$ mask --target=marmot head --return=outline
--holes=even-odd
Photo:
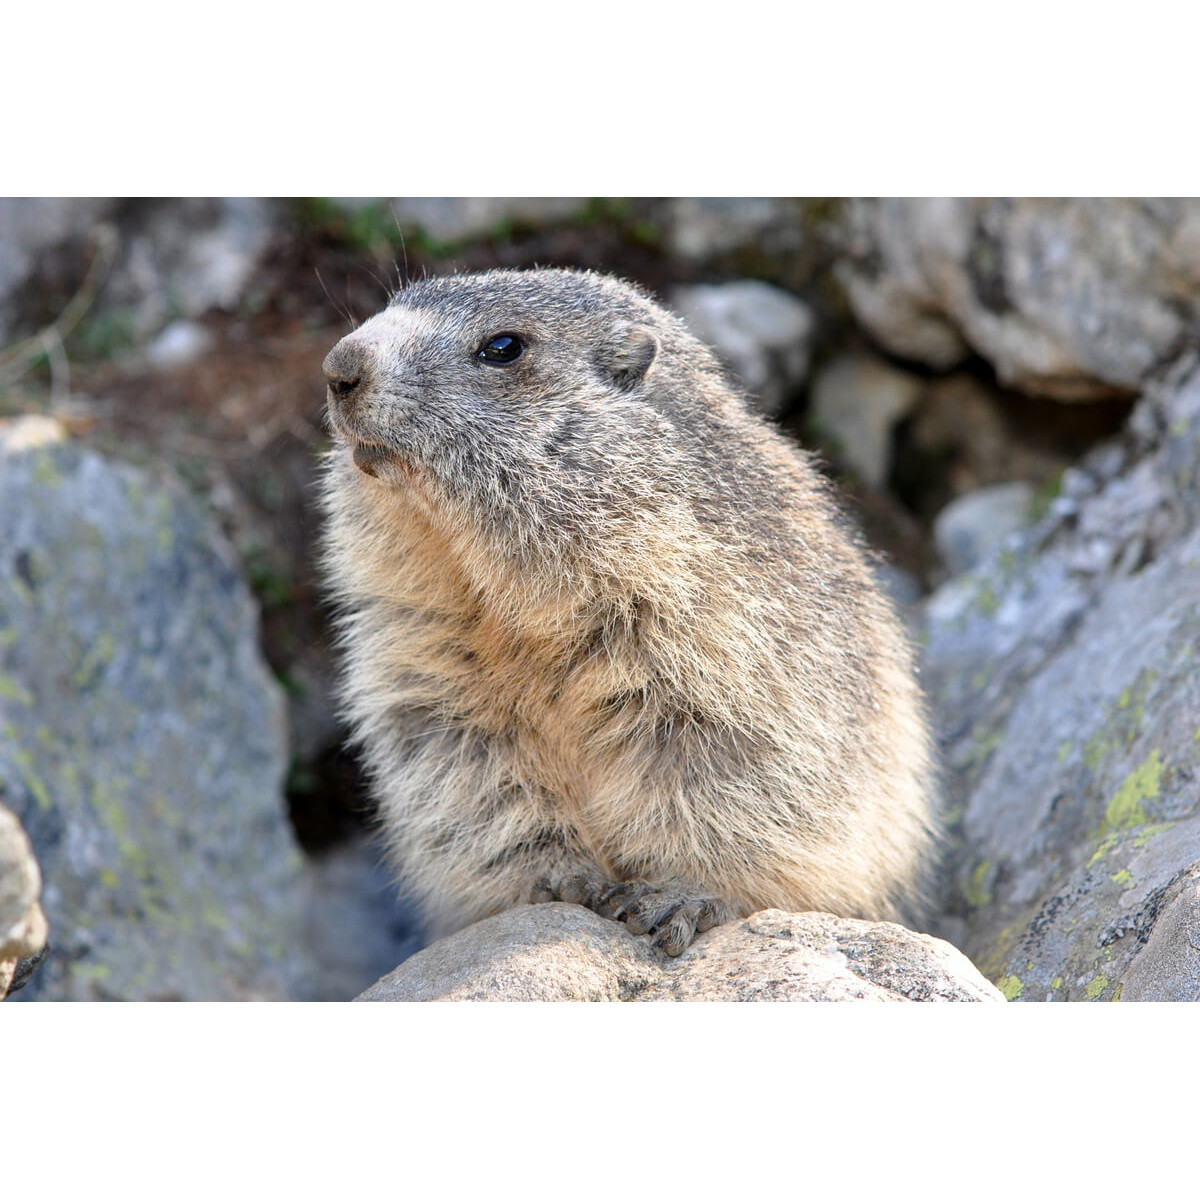
[[[698,429],[713,426],[713,391],[733,401],[712,353],[689,335],[683,323],[633,287],[601,274],[537,269],[442,277],[411,283],[394,297],[388,307],[338,343],[324,360],[331,423],[371,488],[405,489],[418,477],[445,504],[523,546],[599,533],[624,517],[645,521],[659,505],[674,505],[699,466],[687,447]]]

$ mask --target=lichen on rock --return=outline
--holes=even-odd
[[[1200,501],[1195,484],[1200,465],[1200,370],[1185,362],[1163,386],[1150,390],[1134,414],[1121,456],[1096,453],[1091,464],[1121,463],[1076,500],[1064,500],[1002,560],[1000,554],[939,590],[927,603],[923,678],[932,696],[949,771],[950,804],[962,809],[954,865],[967,951],[1011,998],[1107,1000],[1166,994],[1200,999],[1200,960],[1181,912],[1195,910],[1194,879],[1200,857],[1200,798],[1193,787],[1200,760],[1195,732],[1200,713]],[[984,590],[995,598],[985,609],[972,601]],[[1169,907],[1175,924],[1159,926]]]
[[[29,835],[42,869],[44,906],[53,931],[53,953],[20,998],[285,998],[311,995],[315,984],[301,933],[306,895],[301,862],[281,800],[286,751],[282,699],[258,649],[256,608],[229,549],[202,509],[183,489],[66,443],[10,449],[0,459],[0,706],[0,788]]]

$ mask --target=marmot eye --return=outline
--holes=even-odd
[[[513,334],[501,334],[491,339],[480,348],[476,355],[477,359],[491,364],[504,365],[515,361],[522,353],[524,345],[520,338]]]

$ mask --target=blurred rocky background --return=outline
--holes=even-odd
[[[1200,998],[1200,679],[1193,663],[1200,596],[1200,365],[1200,202],[1176,200],[430,199],[0,200],[0,988],[19,998],[353,998],[421,945],[376,856],[362,779],[333,710],[330,632],[314,562],[317,473],[325,439],[320,361],[331,345],[411,276],[502,266],[559,265],[610,271],[644,284],[681,313],[774,419],[838,481],[924,654],[923,674],[946,764],[948,844],[935,931],[961,947],[1009,999]]]

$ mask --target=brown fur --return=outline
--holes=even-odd
[[[753,413],[681,322],[628,285],[592,273],[497,272],[415,282],[329,354],[330,416],[339,441],[328,462],[326,560],[342,611],[346,704],[369,763],[382,824],[398,867],[436,936],[531,898],[574,898],[660,933],[660,943],[677,953],[696,929],[765,907],[826,910],[846,916],[912,919],[932,828],[928,740],[906,640],[819,476],[792,446]],[[520,333],[528,348],[512,365],[480,363],[475,351],[498,333]]]

